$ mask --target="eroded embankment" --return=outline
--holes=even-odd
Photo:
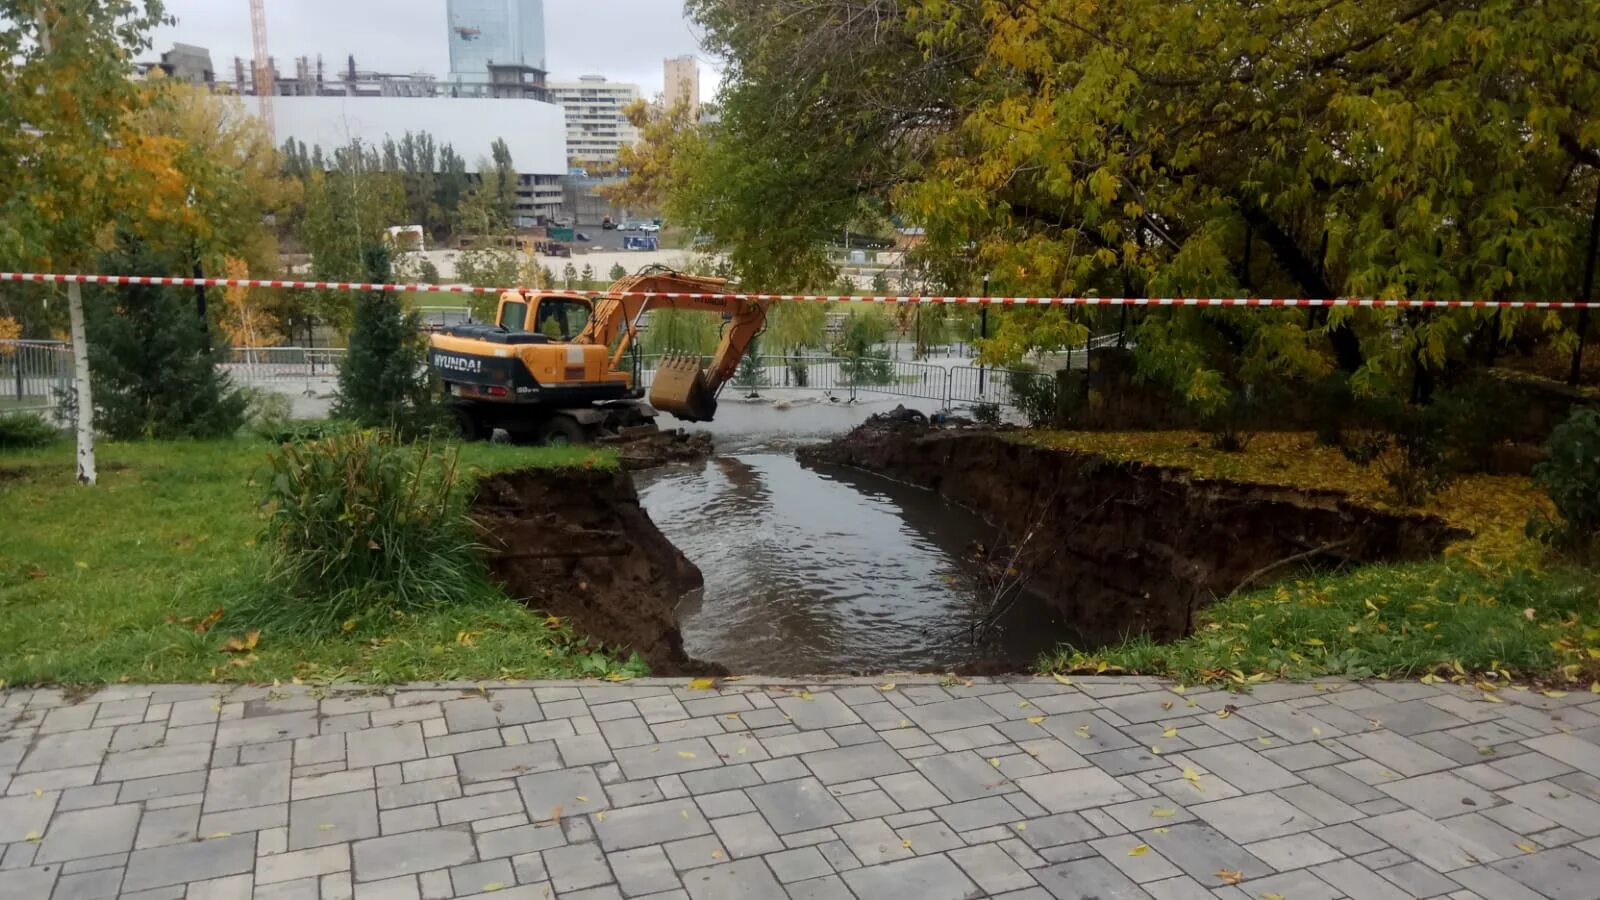
[[[566,469],[513,471],[487,476],[480,482],[469,512],[482,529],[491,573],[510,595],[534,608],[568,620],[576,632],[618,651],[638,650],[656,675],[718,674],[718,667],[688,658],[673,611],[683,594],[702,585],[701,572],[661,534],[640,504],[629,475],[620,471]]]
[[[1197,477],[1185,470],[1135,463],[1118,463],[1093,454],[1029,446],[990,432],[940,429],[876,418],[837,440],[799,450],[802,461],[852,466],[932,489],[950,501],[977,511],[997,528],[996,545],[1006,549],[1003,559],[1029,577],[1029,589],[1041,593],[1089,640],[1106,644],[1140,632],[1167,641],[1189,632],[1197,609],[1240,588],[1259,585],[1309,565],[1320,567],[1427,558],[1465,534],[1435,517],[1391,512],[1358,505],[1337,490],[1310,491]]]

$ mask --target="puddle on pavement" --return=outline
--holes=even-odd
[[[793,443],[724,437],[719,437],[719,455],[707,461],[635,474],[642,503],[662,532],[703,571],[705,587],[680,603],[677,616],[689,656],[720,664],[735,673],[794,674],[891,671],[1020,670],[1070,634],[1041,599],[1022,597],[982,643],[970,639],[971,591],[964,561],[973,542],[993,542],[996,531],[970,512],[948,505],[934,493],[854,470],[804,467],[793,457]]]

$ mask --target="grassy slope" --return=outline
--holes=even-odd
[[[71,446],[62,445],[39,451],[0,453],[0,505],[7,517],[0,534],[0,682],[96,683],[113,681],[310,680],[350,679],[381,682],[414,679],[604,675],[617,664],[604,655],[587,653],[565,628],[496,593],[448,612],[398,621],[381,633],[319,638],[265,633],[248,665],[236,666],[218,647],[232,635],[227,618],[206,633],[196,633],[192,623],[260,589],[261,556],[255,545],[259,490],[251,481],[262,472],[267,443],[245,439],[223,442],[110,444],[100,447],[101,485],[91,490],[73,484]],[[591,456],[599,465],[614,465],[613,458],[580,449],[542,449],[476,444],[462,449],[463,465],[485,471],[525,466],[574,465]]]
[[[1328,675],[1403,677],[1427,673],[1500,673],[1500,678],[1591,679],[1600,653],[1600,574],[1556,561],[1523,533],[1530,514],[1551,512],[1547,499],[1528,478],[1476,475],[1460,479],[1422,509],[1474,533],[1435,560],[1289,578],[1274,585],[1216,602],[1204,612],[1193,636],[1166,645],[1140,638],[1096,653],[1065,648],[1040,663],[1050,671],[1096,671],[1103,667],[1174,676],[1186,681],[1241,680],[1260,673],[1297,677]],[[1112,434],[1024,432],[1017,440],[1190,469],[1198,476],[1281,485],[1337,488],[1364,502],[1389,508],[1391,494],[1378,472],[1354,466],[1336,449],[1319,446],[1306,434],[1262,434],[1242,454],[1209,450],[1208,435],[1182,432]]]

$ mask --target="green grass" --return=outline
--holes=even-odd
[[[402,680],[596,676],[642,669],[591,648],[565,628],[492,590],[450,609],[365,625],[348,635],[312,636],[264,631],[252,655],[222,653],[221,644],[244,633],[231,627],[226,611],[262,589],[264,559],[255,542],[262,525],[257,506],[268,443],[241,439],[220,442],[104,444],[99,447],[100,486],[90,489],[74,484],[71,445],[0,454],[0,506],[8,519],[0,532],[0,682],[90,684],[120,681],[398,681]],[[537,448],[474,444],[462,447],[462,462],[470,472],[483,473],[523,467],[615,466],[614,456],[581,448]],[[216,609],[224,610],[222,620],[204,633],[194,627]]]
[[[1203,612],[1193,635],[1166,645],[1141,636],[1117,646],[1087,653],[1064,648],[1040,661],[1042,671],[1067,672],[1121,671],[1171,676],[1185,683],[1251,680],[1251,676],[1306,678],[1325,676],[1404,678],[1439,672],[1447,677],[1495,673],[1502,678],[1589,682],[1595,675],[1594,653],[1600,653],[1600,620],[1595,603],[1600,594],[1600,574],[1567,565],[1543,569],[1518,565],[1487,571],[1462,558],[1419,563],[1369,566],[1354,571],[1296,579],[1218,602]]]

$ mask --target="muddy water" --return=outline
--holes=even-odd
[[[1069,635],[1037,598],[1021,599],[983,642],[970,639],[972,583],[963,573],[972,542],[993,542],[995,531],[968,512],[945,504],[936,494],[853,470],[804,468],[793,457],[793,439],[722,433],[717,456],[707,462],[636,473],[642,503],[663,533],[703,571],[706,586],[679,605],[678,617],[688,655],[743,673],[782,674],[894,671],[942,671],[1000,664],[1020,668]]]

